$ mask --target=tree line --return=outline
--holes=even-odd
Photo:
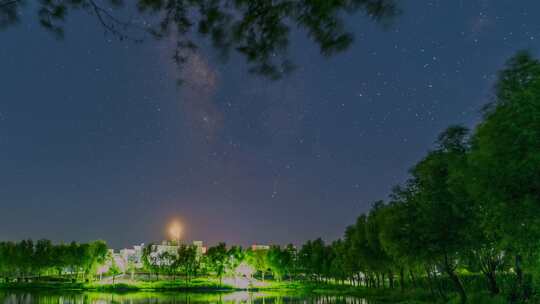
[[[446,299],[449,291],[459,293],[460,303],[467,303],[467,289],[476,290],[483,287],[493,295],[504,293],[510,303],[529,299],[539,292],[540,256],[540,126],[540,62],[526,52],[520,52],[507,62],[506,68],[499,73],[492,100],[483,110],[483,120],[471,131],[462,126],[451,126],[439,135],[435,148],[411,168],[409,180],[394,188],[388,200],[375,202],[368,213],[359,216],[355,224],[347,227],[343,238],[326,246],[320,239],[306,243],[301,250],[300,258],[309,261],[302,264],[306,274],[318,280],[334,279],[374,288],[385,287],[415,288],[421,283],[439,297]],[[471,285],[475,273],[484,277],[481,287]]]
[[[238,272],[238,268],[243,262],[250,267],[250,276],[254,274],[259,274],[259,279],[263,280],[268,276],[275,278],[281,278],[286,269],[285,265],[278,264],[277,253],[281,253],[281,247],[277,246],[273,246],[268,250],[258,250],[244,249],[239,246],[228,246],[223,242],[209,248],[205,254],[198,252],[198,247],[191,245],[179,244],[168,249],[163,250],[154,244],[149,244],[143,249],[142,260],[144,270],[151,274],[155,275],[156,281],[162,273],[174,279],[178,276],[184,276],[187,282],[192,278],[199,275],[212,275],[220,279],[220,283],[224,275],[231,276],[243,275]],[[290,245],[286,248],[295,248]],[[294,261],[291,256],[291,263]]]
[[[173,252],[169,250],[160,252],[156,251],[157,247],[152,243],[144,247],[142,254],[142,262],[145,270],[156,275],[156,279],[159,279],[159,274],[166,274],[174,277],[179,274],[184,274],[186,278],[186,281],[189,281],[190,277],[195,276],[200,269],[201,263],[201,259],[197,252],[197,247],[191,245],[179,244]]]
[[[81,279],[85,280],[90,279],[95,275],[98,267],[105,263],[108,256],[108,249],[106,243],[102,241],[97,241],[89,243],[82,243],[72,242],[68,244],[54,244],[49,240],[42,239],[36,242],[29,240],[23,240],[19,242],[0,242],[0,278],[5,282],[14,280],[25,281],[43,276],[68,276],[73,280],[77,280]]]

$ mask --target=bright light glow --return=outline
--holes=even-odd
[[[246,262],[243,262],[235,268],[231,274],[233,276],[230,276],[223,278],[223,283],[226,285],[232,286],[236,288],[243,289],[247,290],[247,289],[264,287],[269,285],[265,282],[262,282],[252,277],[256,270]]]
[[[169,229],[169,234],[172,240],[177,241],[179,241],[181,237],[182,232],[182,228],[181,224],[177,221],[174,221],[170,224]]]
[[[243,277],[239,277],[236,276],[232,277],[223,277],[222,281],[225,285],[232,286],[239,289],[248,289],[253,287],[253,282],[249,278]]]
[[[251,279],[253,275],[255,272],[254,268],[245,262],[242,262],[235,270],[236,275]]]

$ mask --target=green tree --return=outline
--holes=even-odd
[[[53,247],[52,258],[53,262],[52,263],[57,272],[57,273],[61,277],[66,267],[68,267],[68,249],[66,245],[64,244],[59,244]]]
[[[37,241],[35,248],[34,259],[34,266],[36,271],[39,277],[40,275],[54,265],[51,263],[53,262],[52,258],[53,254],[53,246],[50,240],[41,239]]]
[[[85,277],[86,279],[89,275],[92,279],[96,272],[98,268],[106,263],[107,256],[108,252],[108,245],[103,241],[99,240],[90,243],[83,247],[84,249],[84,254],[83,265],[82,265]]]
[[[116,278],[120,273],[121,275],[121,270],[117,264],[113,255],[110,255],[109,257],[110,265],[108,273],[112,276],[113,280],[112,279],[112,284],[115,285],[116,279]]]
[[[27,279],[27,278],[31,272],[34,265],[34,259],[33,261],[34,251],[34,246],[33,241],[29,239],[30,240],[24,240],[16,244],[16,264],[19,271],[19,276],[23,279]]]
[[[417,268],[426,262],[418,252],[423,249],[422,235],[417,230],[421,227],[414,224],[419,211],[413,201],[414,193],[413,186],[409,184],[405,187],[395,187],[392,192],[391,200],[384,210],[384,218],[381,224],[380,239],[381,245],[386,253],[399,265],[400,279],[400,286],[403,292],[405,285],[405,271],[409,272],[410,282],[414,287],[416,285],[415,274]]]
[[[4,281],[8,281],[16,275],[16,269],[17,271],[16,265],[17,261],[16,260],[16,244],[12,242],[0,242],[0,272],[4,278]]]
[[[381,242],[381,231],[384,225],[385,209],[387,208],[382,201],[378,201],[373,204],[366,220],[365,231],[366,232],[367,248],[365,248],[364,259],[370,267],[372,271],[377,277],[377,285],[381,284],[383,288],[385,285],[385,276],[387,275],[390,287],[394,287],[394,276],[393,269],[395,266],[395,262],[389,254],[385,251]]]
[[[249,249],[246,254],[247,261],[260,275],[261,280],[263,281],[265,280],[266,274],[270,267],[268,259],[268,254],[269,250],[265,249]]]
[[[192,277],[199,267],[199,260],[197,256],[197,247],[189,245],[182,244],[178,247],[177,254],[178,266],[183,270],[186,279],[186,283],[189,283]]]
[[[221,285],[222,283],[222,279],[223,275],[226,271],[229,258],[228,252],[225,243],[220,243],[217,245],[209,248],[207,252],[208,261],[212,270],[213,270],[218,277]]]
[[[267,253],[267,260],[269,268],[272,272],[275,279],[281,281],[285,274],[286,270],[284,256],[284,252],[279,245],[272,245]]]
[[[133,281],[135,278],[135,274],[137,263],[136,257],[132,255],[129,255],[126,261],[126,272],[129,272],[130,276],[130,279]]]
[[[361,244],[358,242],[356,225],[351,225],[346,228],[344,238],[344,247],[346,248],[344,260],[344,264],[350,277],[350,279],[353,285],[359,285],[361,280],[361,272],[362,266],[360,259],[360,252]]]
[[[326,245],[322,239],[319,238],[313,241],[309,241],[304,244],[300,250],[299,255],[299,262],[302,268],[308,276],[309,278],[314,279],[318,281],[322,281],[324,279],[324,275],[329,267],[328,252]]]
[[[332,251],[332,258],[330,266],[330,274],[337,282],[341,282],[341,284],[344,284],[346,279],[350,276],[349,270],[347,266],[347,251],[346,244],[343,240],[339,239],[331,244],[330,248]]]
[[[468,231],[471,226],[471,201],[466,197],[453,193],[448,186],[451,182],[451,172],[455,166],[466,159],[467,144],[466,140],[467,130],[459,126],[449,128],[439,136],[437,149],[431,152],[412,169],[413,180],[416,190],[413,200],[414,208],[418,208],[417,217],[414,224],[418,227],[418,235],[417,239],[422,241],[424,247],[421,252],[425,254],[424,259],[436,263],[449,277],[454,284],[459,294],[462,303],[466,303],[467,299],[466,293],[462,283],[456,272],[461,255],[465,253],[470,248],[471,242]]]
[[[228,251],[229,258],[228,265],[228,269],[233,272],[234,272],[237,267],[246,259],[246,254],[242,248],[243,247],[237,246],[231,246]]]
[[[159,280],[160,263],[158,254],[156,251],[156,246],[152,243],[149,244],[143,248],[142,256],[142,260],[143,266],[148,272],[150,274],[153,272],[156,276],[156,280]]]
[[[267,261],[268,267],[272,272],[275,278],[280,281],[285,277],[292,278],[292,274],[295,272],[296,254],[296,250],[292,244],[290,244],[285,247],[281,247],[277,245],[272,245],[267,253]]]
[[[160,252],[157,255],[157,260],[158,260],[157,264],[158,272],[160,272],[168,274],[169,276],[173,276],[173,280],[174,280],[178,270],[178,256],[176,252],[172,252],[167,250]]]
[[[476,201],[483,206],[484,214],[481,224],[486,228],[488,241],[492,241],[498,247],[514,256],[514,267],[517,285],[514,292],[516,297],[526,296],[530,293],[524,285],[524,271],[530,271],[538,259],[537,255],[540,235],[540,225],[536,217],[540,212],[540,148],[540,76],[540,63],[525,52],[520,52],[509,61],[506,67],[500,74],[496,85],[494,101],[485,109],[483,122],[477,127],[472,140],[472,149],[469,160],[471,182],[470,190]]]
[[[369,264],[370,258],[372,255],[370,247],[368,246],[367,233],[367,216],[363,214],[358,217],[354,226],[349,227],[346,232],[346,239],[351,242],[351,245],[354,271],[356,272],[356,280],[359,282],[362,276],[366,286],[371,287],[375,287],[375,276],[373,272],[373,266]]]

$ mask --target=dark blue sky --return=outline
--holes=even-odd
[[[0,239],[49,238],[58,241],[104,239],[116,247],[163,239],[166,222],[177,216],[185,223],[187,239],[200,239],[212,243],[222,240],[236,244],[299,242],[321,236],[329,241],[338,237],[373,201],[386,198],[391,188],[407,178],[407,170],[429,150],[438,133],[451,124],[475,125],[479,118],[479,110],[489,99],[496,73],[517,50],[528,49],[537,54],[540,38],[539,2],[534,0],[502,0],[422,1],[400,1],[402,15],[386,30],[357,14],[347,19],[347,26],[357,37],[350,50],[326,59],[301,31],[293,33],[290,54],[299,69],[281,81],[272,81],[249,74],[243,58],[233,56],[227,63],[219,63],[211,49],[203,47],[179,73],[170,59],[171,43],[166,41],[134,44],[107,37],[94,18],[80,12],[68,18],[65,40],[59,41],[39,26],[30,9],[21,24],[0,33]],[[179,76],[186,81],[181,87],[175,83]]]

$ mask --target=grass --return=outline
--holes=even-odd
[[[40,289],[63,290],[118,291],[155,291],[178,290],[209,291],[231,291],[235,289],[229,285],[219,284],[218,280],[207,278],[197,278],[187,282],[184,280],[178,280],[138,281],[132,281],[119,279],[115,284],[98,282],[86,283],[58,282],[24,282],[0,283],[0,289]]]
[[[218,280],[203,278],[198,278],[188,282],[183,280],[165,281],[121,281],[115,284],[107,284],[95,283],[85,284],[85,289],[96,290],[146,290],[150,291],[171,290],[185,290],[208,291],[231,290],[235,289],[231,286],[220,284]]]

